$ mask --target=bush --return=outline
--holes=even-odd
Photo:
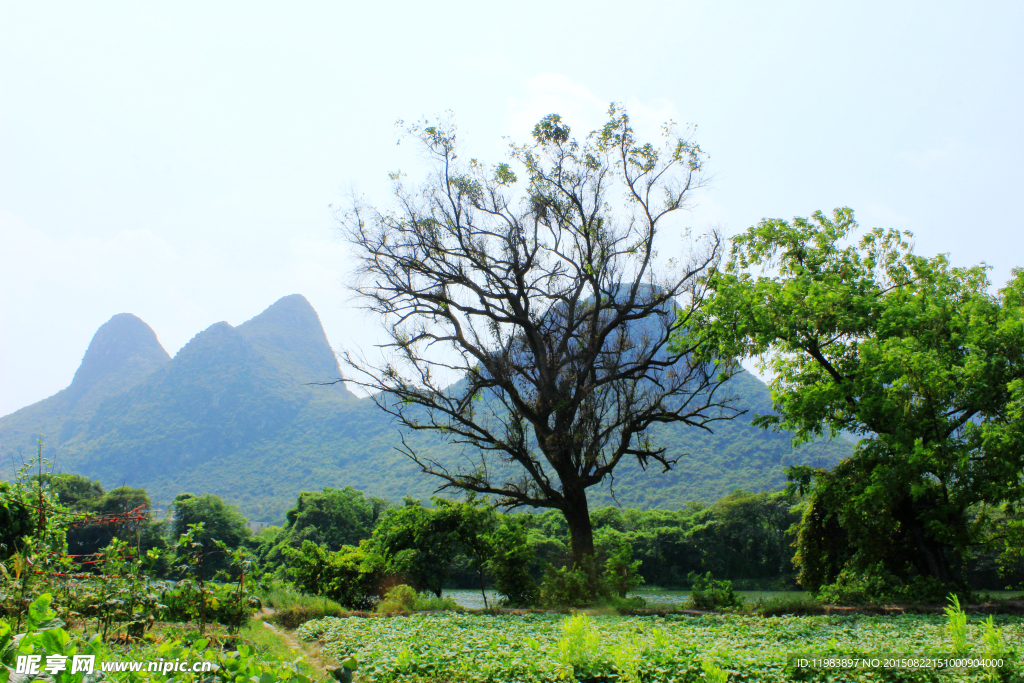
[[[416,591],[411,587],[404,584],[400,584],[390,589],[377,607],[377,611],[381,613],[402,613],[407,614],[415,609],[416,602],[418,597]]]
[[[487,562],[486,569],[493,579],[495,588],[503,597],[500,604],[512,607],[526,607],[536,605],[539,599],[538,586],[528,571],[535,560],[535,549],[528,541],[526,528],[521,521],[506,517],[494,531],[491,538],[492,556]]]
[[[625,541],[611,555],[606,562],[604,580],[611,594],[620,598],[625,598],[628,591],[634,590],[645,580],[639,574],[640,560],[632,560],[633,550],[631,544]]]
[[[753,612],[765,617],[785,615],[816,615],[824,613],[824,609],[819,601],[804,597],[791,597],[782,596],[769,598],[758,598],[753,607]]]
[[[560,608],[578,608],[592,606],[608,597],[606,587],[598,580],[590,576],[582,569],[571,569],[565,566],[559,569],[549,566],[546,571],[540,589],[542,604],[549,607]]]
[[[632,596],[627,598],[623,598],[613,595],[607,601],[607,605],[620,614],[631,614],[646,607],[647,603],[646,599],[640,596]]]
[[[966,598],[970,596],[957,587],[942,582],[933,577],[916,576],[909,581],[896,576],[885,569],[881,562],[862,571],[857,571],[847,568],[842,570],[834,582],[823,586],[818,591],[817,596],[821,601],[831,604],[846,604],[850,605],[883,603],[888,602],[926,602],[930,603],[943,602],[950,593],[961,595]]]
[[[435,610],[457,610],[462,608],[451,598],[439,598],[430,594],[422,593],[417,596],[413,607],[414,611]]]
[[[557,641],[557,658],[564,668],[563,673],[575,677],[581,674],[589,679],[591,662],[601,653],[601,638],[593,619],[583,614],[577,614],[562,621],[561,628],[563,634]]]
[[[299,550],[287,549],[286,554],[293,568],[298,586],[309,594],[320,594],[353,609],[370,609],[376,604],[381,576],[380,559],[368,550],[364,541],[357,547],[344,545],[339,551],[330,551],[327,547],[305,540]]]
[[[236,596],[234,586],[207,582],[206,586],[208,593],[204,595],[197,594],[194,590],[184,589],[180,586],[163,592],[160,596],[161,609],[158,615],[161,620],[172,622],[189,622],[195,618],[197,600],[205,600],[205,621],[212,623],[219,623],[237,630],[249,620],[253,613],[262,607],[261,601],[257,597],[246,594]]]
[[[272,617],[272,621],[290,629],[297,628],[308,621],[325,617],[339,617],[348,614],[348,610],[338,603],[323,596],[310,595],[299,592],[295,587],[287,584],[276,583],[262,590],[259,594],[263,604],[276,610],[276,614]]]
[[[742,605],[742,598],[736,595],[729,580],[714,580],[710,571],[704,576],[691,572],[688,577],[691,587],[691,592],[689,600],[692,607],[696,609],[708,610],[726,607],[738,607]]]

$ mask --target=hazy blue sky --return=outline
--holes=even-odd
[[[328,204],[340,202],[353,184],[372,198],[386,199],[388,171],[401,168],[416,179],[421,161],[410,145],[396,146],[395,121],[453,110],[473,155],[494,163],[503,152],[503,134],[524,141],[537,118],[557,110],[581,133],[598,124],[609,101],[623,101],[642,130],[666,118],[698,125],[697,139],[709,155],[714,181],[685,222],[698,230],[717,223],[730,235],[768,216],[786,218],[845,205],[854,207],[861,225],[912,229],[919,253],[949,252],[957,265],[988,261],[998,285],[1024,260],[1020,209],[1024,147],[1024,2],[570,2],[294,3],[0,2],[0,416],[50,395],[68,385],[95,329],[118,312],[132,312],[150,324],[172,356],[195,334],[221,319],[239,325],[285,294],[303,293],[317,309],[333,346],[372,344],[371,322],[353,309],[340,282],[350,266]]]

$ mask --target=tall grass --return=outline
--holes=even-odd
[[[949,635],[953,645],[954,654],[961,655],[967,651],[967,643],[966,628],[967,618],[966,614],[961,607],[958,596],[952,594],[949,599],[951,605],[944,607],[947,618],[947,623],[946,630]]]
[[[321,596],[313,596],[302,593],[291,586],[276,584],[269,589],[261,593],[260,597],[265,607],[270,607],[276,611],[271,620],[287,628],[297,628],[307,621],[330,616],[335,617],[342,616],[350,612],[336,602]]]

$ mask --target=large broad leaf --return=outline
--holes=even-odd
[[[59,617],[53,617],[55,618],[46,619],[35,624],[35,629],[41,631],[61,628],[66,625]]]
[[[29,605],[28,626],[29,631],[39,628],[39,624],[47,622],[53,619],[56,615],[49,607],[52,598],[50,594],[44,593]]]
[[[53,629],[39,633],[38,642],[45,648],[46,654],[64,654],[66,649],[70,642],[70,638],[66,631],[59,629]]]

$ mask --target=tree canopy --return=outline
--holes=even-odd
[[[558,115],[548,115],[534,127],[532,145],[511,145],[510,160],[492,167],[460,157],[454,125],[424,123],[410,128],[434,164],[435,173],[418,191],[407,188],[400,174],[394,174],[395,205],[381,210],[358,202],[340,219],[361,263],[356,288],[369,310],[379,314],[391,339],[382,361],[346,354],[352,381],[370,391],[381,408],[395,416],[406,430],[431,430],[464,447],[460,462],[429,458],[406,442],[405,451],[424,471],[441,479],[441,486],[489,495],[504,505],[560,509],[569,525],[575,565],[591,564],[594,549],[586,489],[607,481],[624,458],[668,469],[683,455],[661,447],[650,437],[651,426],[678,421],[701,429],[737,413],[719,387],[725,377],[714,364],[690,361],[695,345],[668,348],[673,334],[690,325],[706,294],[701,276],[717,261],[720,241],[716,232],[695,243],[691,255],[658,269],[656,244],[667,216],[685,207],[691,190],[700,185],[704,155],[698,145],[666,126],[664,147],[638,142],[627,114],[613,104],[606,124],[579,142]]]
[[[175,497],[173,504],[174,516],[172,526],[172,538],[176,539],[189,531],[189,525],[203,523],[203,528],[196,536],[195,541],[201,544],[205,553],[210,553],[209,568],[211,572],[227,568],[229,559],[224,552],[218,550],[214,541],[220,541],[229,549],[237,548],[252,535],[245,519],[234,506],[226,503],[218,496],[211,494],[197,495],[189,493],[184,493]]]
[[[357,545],[359,541],[370,536],[381,515],[391,505],[387,501],[375,497],[366,498],[362,492],[347,486],[341,489],[326,487],[321,491],[304,492],[300,493],[295,507],[288,511],[286,530],[287,534],[327,545],[332,550],[337,550],[343,545]],[[313,533],[303,534],[308,529]]]
[[[817,491],[800,536],[805,585],[831,581],[843,567],[866,567],[882,562],[887,570],[901,576],[912,570],[946,583],[954,580],[953,560],[978,542],[988,508],[1018,504],[1024,490],[1024,426],[1019,418],[1024,392],[1024,271],[1014,270],[1012,279],[997,295],[990,294],[986,267],[954,268],[945,255],[925,257],[912,253],[909,233],[874,228],[855,243],[844,244],[856,227],[851,209],[837,209],[830,218],[819,211],[811,219],[765,220],[734,239],[729,262],[708,279],[713,295],[694,317],[696,327],[715,341],[718,354],[727,357],[759,357],[761,365],[775,376],[770,386],[776,413],[755,418],[760,425],[794,431],[799,441],[824,433],[850,433],[860,438],[855,454],[832,472],[796,467],[792,475],[806,485],[814,478]]]

